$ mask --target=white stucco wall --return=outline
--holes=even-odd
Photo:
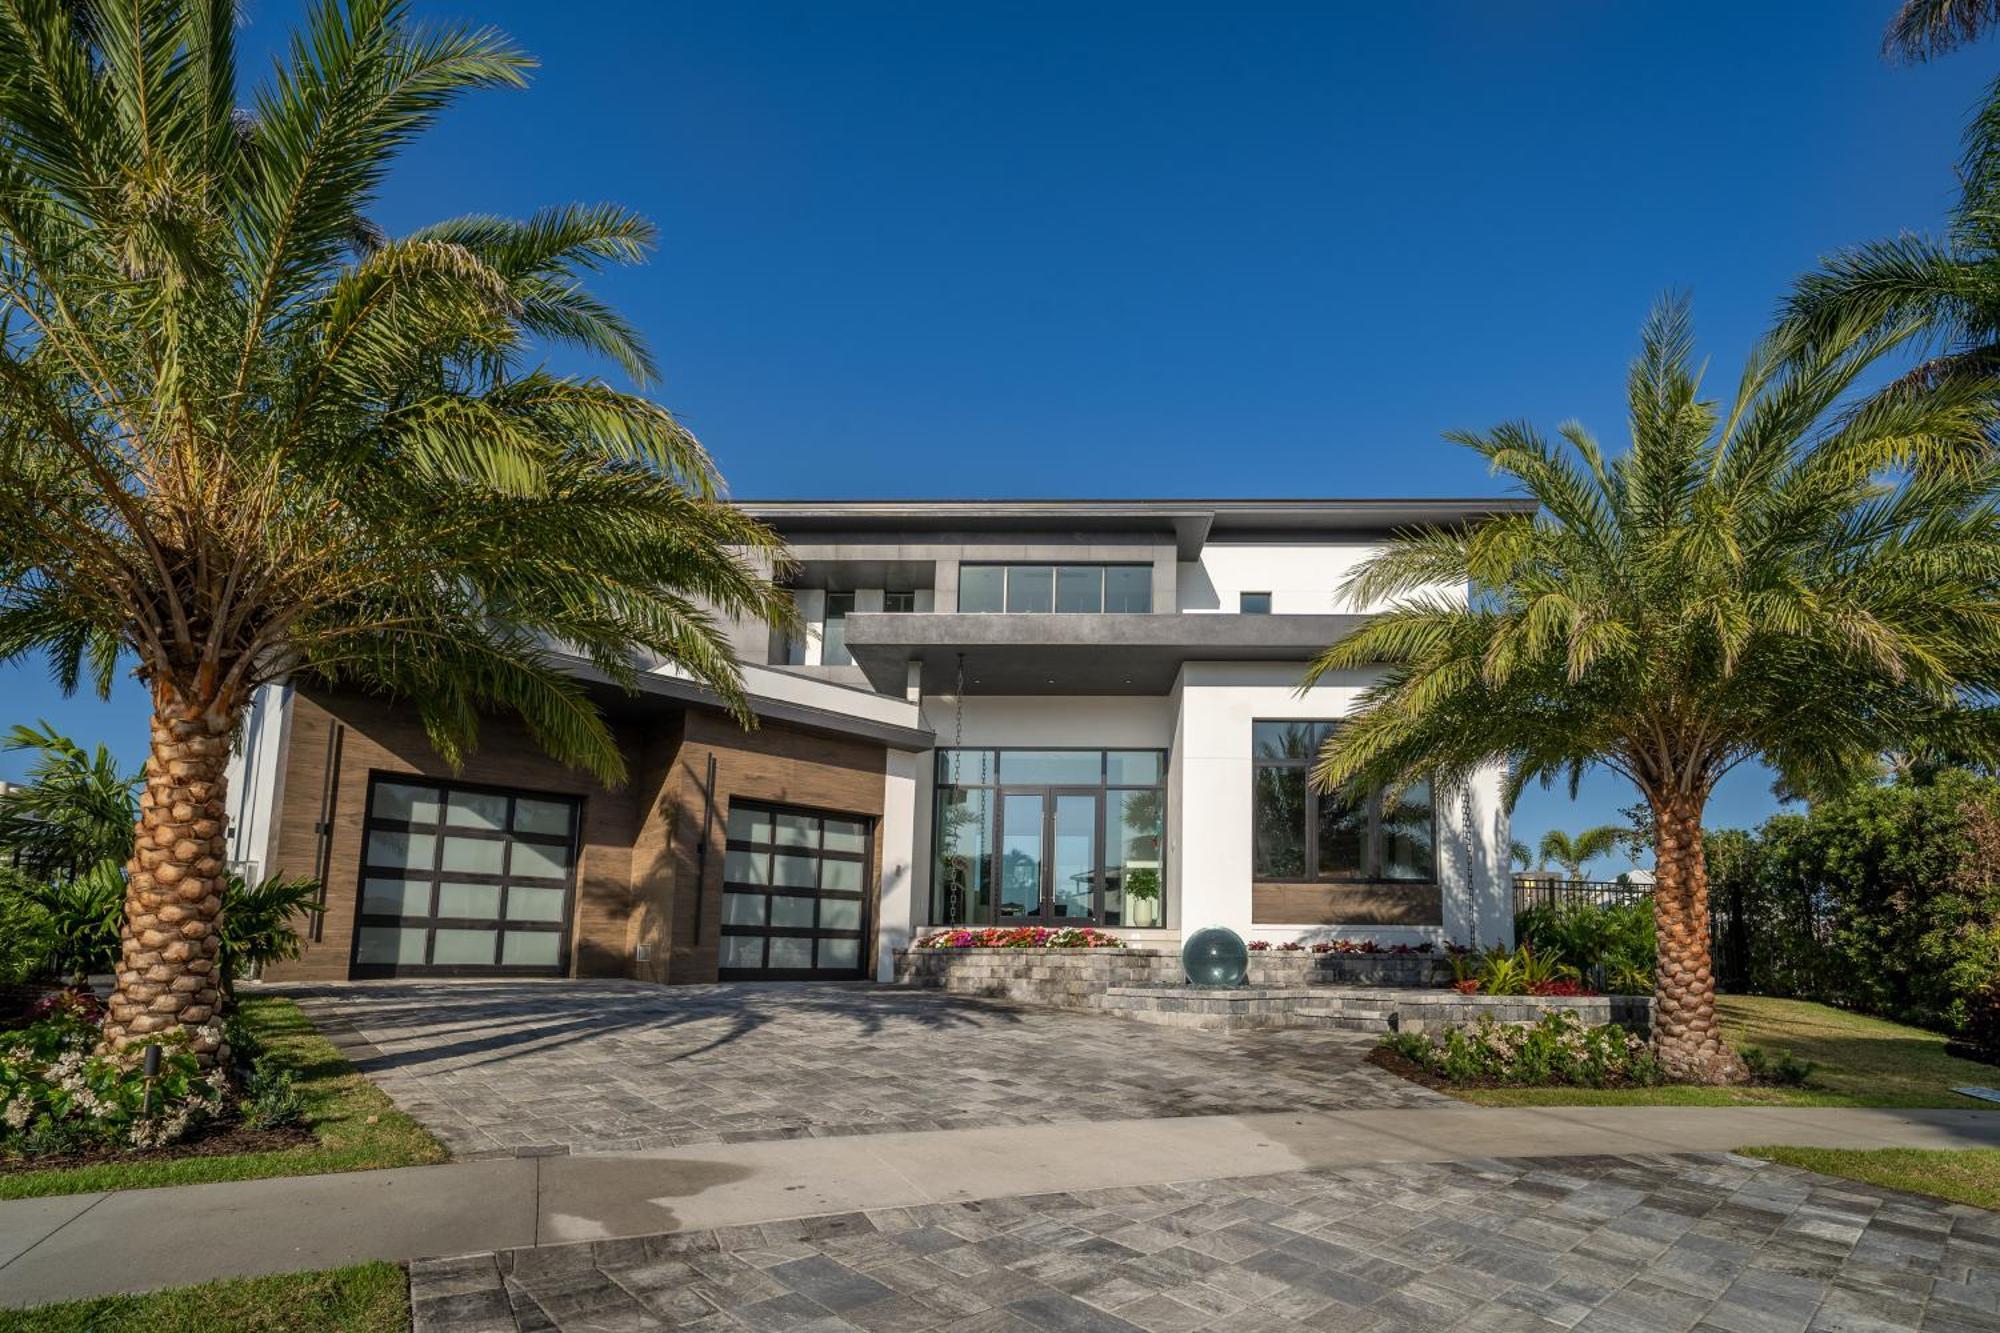
[[[1476,927],[1481,940],[1511,942],[1511,882],[1506,872],[1507,826],[1500,804],[1500,772],[1482,773],[1471,789],[1472,828],[1466,827],[1459,793],[1439,793],[1439,880],[1444,903],[1443,927],[1388,927],[1364,925],[1253,926],[1251,919],[1252,847],[1252,724],[1254,720],[1339,718],[1351,711],[1367,680],[1359,675],[1323,682],[1301,696],[1298,665],[1283,663],[1192,663],[1183,668],[1178,684],[1179,718],[1171,784],[1178,828],[1170,882],[1183,935],[1209,925],[1224,925],[1248,938],[1369,937],[1386,942],[1432,940],[1469,941]]]
[[[880,865],[877,980],[884,982],[894,981],[893,951],[908,947],[915,927],[926,914],[919,910],[917,842],[915,830],[920,822],[927,823],[918,806],[918,772],[932,761],[929,751],[920,753],[890,749],[886,754],[883,815],[879,825]]]
[[[1270,592],[1274,614],[1334,614],[1351,610],[1338,591],[1353,569],[1379,548],[1371,544],[1210,544],[1204,547],[1199,561],[1180,564],[1176,608],[1185,613],[1237,613],[1241,592]]]
[[[257,878],[268,873],[270,843],[277,804],[281,796],[284,751],[290,716],[291,686],[275,684],[258,689],[230,756],[226,774],[227,837],[230,861],[250,863]]]

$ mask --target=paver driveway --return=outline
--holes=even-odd
[[[1333,1032],[1227,1033],[1177,1030],[1095,1015],[1009,1007],[896,988],[808,983],[674,987],[603,981],[552,983],[400,982],[290,989],[325,1032],[351,1042],[350,1059],[461,1156],[486,1152],[623,1151],[725,1141],[1090,1120],[1441,1104],[1444,1099],[1363,1062],[1371,1037]]]
[[[1294,1329],[1363,1333],[1453,1329],[1471,1333],[1682,1333],[1693,1328],[1721,1333],[1966,1333],[2000,1327],[2000,1215],[1719,1154],[1678,1156],[1496,1160],[1287,1174],[926,1206],[412,1264],[415,1333],[641,1330],[1018,1333],[1266,1333]]]

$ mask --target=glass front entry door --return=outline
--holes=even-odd
[[[1099,887],[1102,795],[1099,791],[1003,790],[1000,803],[1001,825],[998,841],[1000,860],[1000,913],[1004,923],[1085,924],[1095,921],[1095,904]]]

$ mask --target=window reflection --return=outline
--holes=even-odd
[[[1317,720],[1272,720],[1252,722],[1253,873],[1257,879],[1271,881],[1434,881],[1436,876],[1435,814],[1429,782],[1414,782],[1392,799],[1381,793],[1320,792],[1313,789],[1308,775],[1337,723]]]

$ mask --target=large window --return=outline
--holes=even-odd
[[[364,836],[360,893],[351,968],[355,976],[494,971],[533,975],[562,974],[574,864],[578,804],[569,798],[380,775],[371,785]]]
[[[1164,923],[1163,835],[1165,806],[1165,754],[1157,750],[1042,749],[947,749],[938,751],[932,919],[939,924],[1046,924],[1156,926]]]
[[[960,612],[1004,613],[1152,613],[1152,569],[1151,565],[965,564],[960,566],[959,607]]]
[[[867,875],[870,858],[870,826],[864,818],[732,800],[728,809],[720,962],[721,979],[859,976],[863,967]]]
[[[829,592],[826,596],[826,606],[823,632],[821,660],[823,665],[848,665],[853,661],[845,642],[845,618],[855,610],[856,595],[851,592]]]
[[[1411,783],[1393,801],[1380,792],[1363,797],[1314,791],[1308,772],[1337,723],[1318,721],[1261,721],[1253,723],[1253,875],[1258,882],[1362,881],[1434,881],[1437,844],[1432,795],[1428,782]]]

